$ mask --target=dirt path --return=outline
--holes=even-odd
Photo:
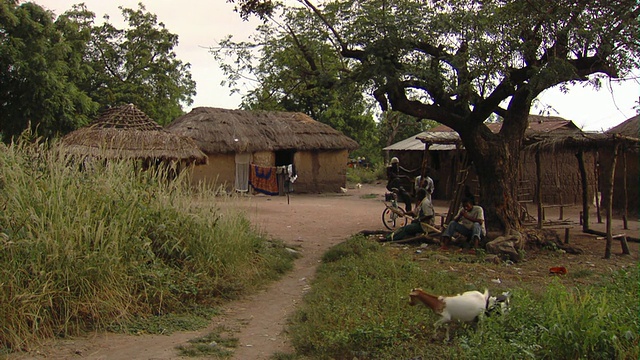
[[[246,210],[251,222],[271,237],[280,239],[301,252],[302,257],[296,261],[294,270],[264,290],[240,300],[227,304],[221,316],[214,318],[211,327],[224,326],[238,331],[233,334],[240,342],[233,359],[267,359],[274,353],[292,351],[285,332],[287,318],[291,315],[307,290],[323,253],[332,246],[362,230],[382,229],[381,214],[383,208],[382,201],[385,188],[381,185],[375,186],[365,185],[358,189],[350,189],[345,194],[292,194],[288,202],[286,197],[256,196],[241,200],[239,205]],[[204,330],[199,332],[181,332],[166,336],[161,335],[147,336],[131,336],[115,334],[98,334],[81,339],[59,341],[43,346],[41,350],[10,358],[18,359],[180,359],[174,347],[208,332]],[[365,196],[374,193],[375,197]]]
[[[240,200],[238,205],[245,209],[251,221],[262,231],[274,238],[278,238],[301,252],[302,257],[296,261],[294,270],[275,283],[257,293],[226,305],[223,309],[223,314],[213,319],[210,328],[221,326],[231,329],[240,342],[233,359],[252,360],[267,359],[276,352],[286,353],[292,351],[285,330],[286,322],[308,289],[323,253],[332,246],[362,230],[383,230],[381,219],[383,193],[386,189],[381,185],[365,185],[358,189],[350,189],[346,194],[292,194],[287,204],[287,197],[255,196]],[[200,336],[207,334],[210,329],[195,332],[181,332],[166,336],[132,336],[113,334],[98,334],[80,339],[57,341],[42,347],[40,351],[9,357],[15,359],[180,359],[174,347]],[[577,224],[572,231],[572,244],[589,247],[584,255],[576,257],[567,256],[564,261],[585,262],[597,268],[606,268],[616,264],[626,266],[638,261],[638,245],[634,243],[631,258],[615,256],[613,262],[601,259],[604,250],[603,241],[594,241],[592,237],[580,235]],[[576,220],[579,207],[565,211],[565,216]],[[634,219],[627,233],[637,235],[639,224]],[[537,271],[535,260],[521,264],[524,272],[528,266]],[[446,212],[446,203],[436,203],[436,212]],[[614,229],[616,233],[623,232],[619,220]],[[604,231],[604,224],[597,224],[592,227]],[[551,219],[558,214],[550,212],[546,218]],[[616,241],[614,252],[620,251]]]

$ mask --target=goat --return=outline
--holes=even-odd
[[[489,316],[497,312],[497,313],[501,315],[506,314],[510,311],[510,298],[511,294],[507,291],[497,296],[490,296],[487,301],[486,310],[486,315]]]
[[[409,295],[410,299],[409,305],[416,305],[418,300],[442,317],[433,324],[437,328],[442,324],[450,322],[452,320],[457,320],[465,322],[470,322],[476,320],[487,308],[489,297],[489,293],[487,289],[482,293],[478,291],[469,291],[453,296],[437,296],[429,294],[418,288],[413,288]],[[447,325],[445,342],[449,340],[449,328]]]

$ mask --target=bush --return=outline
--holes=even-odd
[[[409,258],[358,236],[334,247],[327,253],[302,307],[294,316],[290,330],[293,343],[298,353],[316,359],[398,359],[407,358],[540,359],[638,359],[638,272],[616,272],[602,278],[602,282],[577,289],[565,287],[557,280],[540,296],[525,287],[512,289],[512,309],[507,316],[486,317],[475,327],[452,323],[452,345],[432,340],[434,333],[433,324],[439,317],[421,304],[413,309],[407,306],[409,289],[420,286],[435,294],[456,293],[465,288],[483,288],[489,284],[469,284],[460,274],[439,268],[437,261],[417,263]]]
[[[194,206],[194,194],[183,176],[169,183],[164,169],[140,172],[132,162],[95,162],[88,169],[41,143],[30,144],[20,143],[0,149],[0,244],[2,248],[0,255],[0,312],[4,321],[0,333],[0,345],[9,349],[21,349],[39,338],[74,334],[87,330],[111,328],[130,319],[184,311],[195,304],[214,305],[224,298],[232,298],[291,268],[293,259],[281,243],[268,241],[255,231],[241,214],[220,211],[212,194],[198,194],[210,206]]]

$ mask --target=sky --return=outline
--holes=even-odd
[[[208,49],[216,45],[218,41],[230,34],[238,41],[247,39],[260,22],[255,19],[245,22],[233,10],[233,5],[224,0],[184,0],[180,2],[171,0],[34,0],[34,2],[59,15],[68,10],[75,4],[84,2],[88,9],[96,14],[96,21],[101,20],[104,14],[109,14],[110,22],[118,27],[122,27],[123,22],[119,6],[136,9],[141,1],[149,12],[158,16],[158,22],[164,23],[168,31],[178,35],[179,43],[175,51],[179,59],[184,63],[190,63],[192,78],[197,83],[195,101],[187,110],[196,107],[205,106],[235,109],[241,104],[241,94],[230,94],[230,89],[219,84],[226,78]],[[553,109],[544,115],[559,116],[572,121],[579,127],[586,131],[599,131],[606,130],[636,115],[634,108],[640,99],[640,71],[636,71],[634,79],[623,81],[605,81],[601,90],[597,91],[581,86],[573,86],[567,95],[555,88],[548,89],[539,96],[540,107],[532,109],[531,114],[539,114],[542,107]]]

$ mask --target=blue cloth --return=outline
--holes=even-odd
[[[480,240],[482,233],[482,226],[478,223],[474,223],[471,229],[469,229],[463,225],[457,222],[452,221],[447,227],[442,235],[443,237],[447,237],[451,238],[457,232],[467,237],[472,237],[470,238],[476,237]]]

